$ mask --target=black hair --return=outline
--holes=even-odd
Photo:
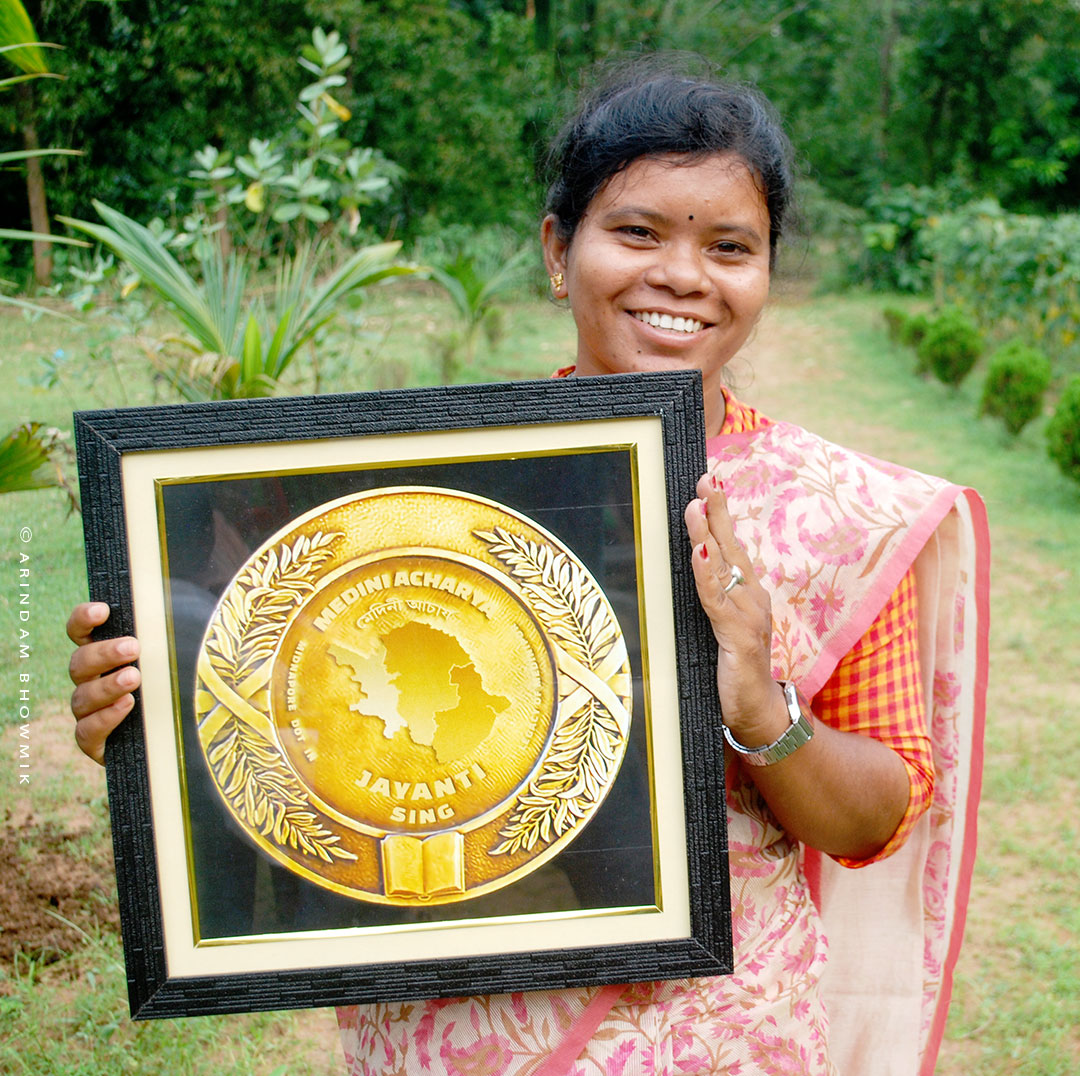
[[[569,243],[594,197],[612,177],[639,158],[678,155],[694,160],[719,153],[737,154],[748,164],[761,188],[770,220],[770,265],[775,263],[778,243],[793,200],[793,152],[775,109],[755,87],[675,70],[669,57],[623,63],[585,97],[554,140],[547,159],[548,191],[544,210],[556,217],[555,230],[560,239]]]

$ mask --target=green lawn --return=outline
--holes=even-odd
[[[987,500],[993,536],[992,659],[985,787],[975,888],[940,1073],[944,1076],[1064,1075],[1080,1070],[1080,1038],[1075,1019],[1080,997],[1077,810],[1080,691],[1075,672],[1080,629],[1080,489],[1063,479],[1045,455],[1040,422],[1010,445],[996,423],[975,418],[980,373],[958,392],[914,377],[912,355],[885,339],[878,298],[829,298],[777,301],[732,371],[738,392],[749,401],[853,447],[976,486]],[[107,914],[112,899],[107,887],[94,904],[82,908],[55,961],[21,959],[0,978],[0,1070],[51,1075],[130,1071],[257,1074],[334,1072],[336,1049],[326,1013],[215,1018],[134,1026],[127,1018],[119,949]],[[63,824],[68,855],[89,861],[106,853],[107,820],[100,773],[70,748],[63,622],[72,603],[86,594],[79,519],[67,516],[61,496],[48,491],[7,497],[0,525],[0,608],[10,641],[16,637],[19,555],[29,552],[32,588],[30,631],[35,768],[29,796],[12,779],[0,786],[0,805],[10,823]],[[160,401],[166,395],[147,375],[146,342],[112,341],[102,325],[86,330],[6,314],[0,318],[0,371],[5,375],[4,424],[33,417],[69,428],[71,408]],[[436,383],[440,341],[448,330],[448,307],[433,291],[414,283],[375,291],[362,326],[324,341],[323,388],[367,388]],[[538,299],[511,306],[499,346],[483,350],[468,381],[544,375],[570,359],[573,335],[569,315]],[[46,391],[29,383],[42,357],[59,349],[74,358],[65,384]],[[25,864],[37,853],[28,839],[13,852]],[[16,750],[11,706],[5,744]],[[11,673],[4,676],[5,698],[13,697]]]

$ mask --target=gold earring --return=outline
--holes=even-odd
[[[562,272],[556,272],[550,276],[550,280],[553,291],[558,292],[564,286],[564,277]]]

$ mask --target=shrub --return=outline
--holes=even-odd
[[[889,339],[895,342],[901,341],[905,325],[909,319],[907,313],[898,307],[888,306],[882,309],[882,315]]]
[[[862,248],[857,264],[852,267],[852,277],[876,289],[917,293],[927,291],[932,281],[932,264],[923,241],[929,222],[963,202],[964,193],[957,182],[947,181],[936,187],[887,187],[876,191],[865,203],[865,218],[860,229]]]
[[[1080,376],[1075,376],[1070,379],[1061,395],[1054,413],[1049,422],[1046,430],[1049,456],[1057,463],[1063,474],[1080,483]]]
[[[1008,213],[993,199],[984,199],[927,222],[920,240],[933,261],[942,301],[959,301],[975,314],[983,326],[1010,334],[1022,334],[1052,357],[1059,374],[1076,371],[1080,354],[1080,212],[1041,217]]]
[[[983,345],[981,334],[966,314],[957,308],[947,308],[935,319],[931,321],[917,348],[921,366],[931,372],[944,383],[955,387],[959,385],[971,370],[982,351]]]
[[[1044,396],[1052,378],[1052,368],[1049,360],[1043,352],[1015,338],[1001,347],[991,356],[981,398],[980,414],[987,414],[1001,418],[1008,432],[1015,436],[1041,412]]]
[[[917,350],[931,322],[924,314],[916,314],[908,317],[902,322],[899,331],[899,339],[902,344]]]

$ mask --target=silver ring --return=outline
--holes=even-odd
[[[732,563],[731,568],[731,577],[727,583],[723,588],[724,593],[729,593],[737,586],[745,583],[745,577],[742,571],[738,565]]]

